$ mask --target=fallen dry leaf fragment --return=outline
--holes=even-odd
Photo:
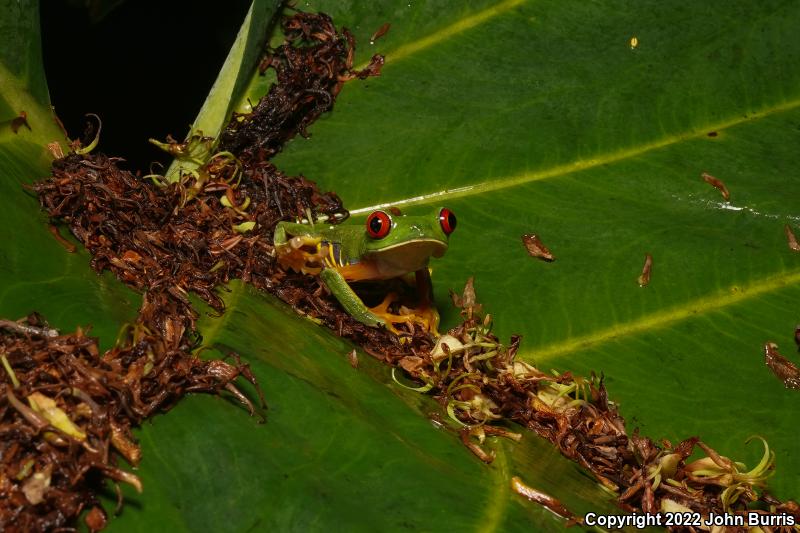
[[[645,257],[645,261],[643,267],[641,275],[637,279],[639,286],[643,287],[648,285],[650,281],[652,266],[652,257],[648,252]]]
[[[700,175],[704,181],[716,188],[721,192],[723,197],[728,202],[730,198],[730,194],[727,188],[723,182],[715,177],[705,172]]]
[[[555,260],[554,256],[548,248],[544,245],[536,234],[524,234],[522,238],[523,243],[529,254],[533,257],[541,259],[548,262],[551,262]]]
[[[778,378],[782,380],[786,388],[800,389],[800,368],[783,356],[778,351],[778,347],[775,343],[767,342],[764,347],[765,353],[765,361],[767,365]]]

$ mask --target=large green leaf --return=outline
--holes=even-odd
[[[48,231],[47,218],[39,211],[35,194],[25,192],[22,185],[49,176],[52,157],[45,146],[51,142],[64,143],[65,139],[52,114],[42,65],[38,23],[38,2],[3,0],[0,4],[0,126],[0,234],[0,316],[16,319],[33,311],[40,312],[58,327],[71,330],[77,326],[91,324],[106,346],[112,343],[121,324],[133,318],[140,298],[123,286],[109,274],[98,277],[88,266],[89,255],[83,249],[70,255]],[[29,128],[22,126],[14,134],[10,122],[22,112],[26,112]]]
[[[800,278],[800,260],[786,248],[781,226],[798,221],[792,203],[800,188],[792,173],[800,119],[800,44],[792,39],[800,10],[794,3],[600,4],[529,1],[412,3],[319,3],[358,35],[361,62],[379,50],[389,57],[382,77],[346,86],[333,113],[314,126],[312,139],[294,141],[277,162],[283,169],[304,174],[337,191],[351,208],[364,212],[379,204],[447,203],[460,217],[448,255],[433,265],[438,300],[472,276],[502,335],[523,333],[522,356],[542,366],[581,372],[601,370],[628,420],[650,436],[678,438],[697,433],[723,453],[752,462],[758,451],[745,449],[743,441],[754,432],[765,436],[777,453],[776,495],[797,498],[797,392],[785,390],[764,366],[760,346],[770,338],[789,351]],[[520,444],[492,441],[498,459],[486,467],[427,417],[439,407],[425,397],[395,386],[386,367],[362,354],[360,369],[352,370],[344,354],[352,347],[267,297],[235,282],[226,296],[228,313],[199,323],[207,342],[247,357],[264,386],[271,409],[263,426],[219,398],[193,397],[142,429],[144,495],[132,496],[113,530],[381,529],[562,529],[557,518],[510,493],[509,478],[516,474],[580,512],[615,508],[592,480],[543,441],[529,434]],[[49,118],[35,30],[36,4],[25,4],[18,19],[8,18],[18,3],[3,2],[2,23],[17,19],[27,38],[14,44],[2,33],[4,118],[16,116],[22,102],[44,120],[15,135],[3,131],[0,145],[3,197],[0,314],[14,317],[37,308],[63,329],[90,322],[108,345],[120,323],[133,315],[139,299],[110,277],[91,273],[85,252],[67,255],[50,235],[33,199],[19,185],[47,174],[45,143],[60,137]],[[519,236],[538,232],[559,259],[548,265],[526,256]],[[704,170],[724,180],[732,192],[732,205],[723,205],[718,192],[699,179]],[[635,284],[646,251],[655,257],[652,283],[644,289]],[[371,46],[368,37],[386,21],[391,32]],[[443,306],[445,322],[455,324],[455,313]]]
[[[649,436],[675,439],[696,434],[726,454],[752,460],[759,450],[745,450],[743,442],[752,434],[764,435],[776,450],[778,470],[771,485],[782,497],[798,497],[800,472],[798,392],[785,389],[763,364],[762,345],[772,339],[790,353],[800,291],[800,256],[788,249],[782,229],[786,222],[798,229],[800,108],[800,42],[794,37],[800,14],[797,2],[737,2],[583,3],[509,1],[468,8],[428,4],[378,8],[324,4],[338,22],[355,28],[361,44],[385,20],[394,24],[386,38],[368,49],[387,52],[387,64],[382,77],[344,92],[334,113],[315,127],[312,140],[293,142],[277,162],[286,171],[301,172],[338,192],[357,213],[379,205],[446,204],[460,216],[448,255],[433,267],[439,300],[473,274],[480,298],[494,314],[498,332],[523,334],[521,356],[541,366],[586,373],[591,369],[606,373],[611,396],[621,402],[624,416]],[[529,258],[520,243],[521,234],[537,232],[558,258],[552,265]],[[699,175],[706,171],[725,181],[732,195],[729,205]],[[635,283],[647,252],[654,256],[652,283],[644,289]]]

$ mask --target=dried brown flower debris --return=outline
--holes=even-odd
[[[329,16],[321,13],[314,14],[298,12],[282,21],[285,43],[269,52],[258,67],[262,73],[273,68],[278,80],[250,113],[236,114],[220,137],[220,149],[237,154],[261,150],[267,159],[280,151],[284,144],[298,133],[304,137],[308,136],[307,127],[323,113],[331,110],[343,84],[352,79],[379,75],[384,61],[383,56],[375,55],[365,70],[353,71],[355,46],[353,35],[346,29],[338,30]]]
[[[188,355],[187,335],[179,334],[174,325],[183,320],[167,312],[175,309],[160,296],[146,295],[138,322],[128,327],[115,347],[101,355],[97,340],[79,329],[74,334],[62,335],[52,329],[36,314],[18,322],[4,321],[0,326],[0,355],[3,365],[0,389],[0,489],[0,523],[4,531],[41,531],[67,526],[85,509],[90,509],[85,521],[92,531],[105,525],[105,516],[95,496],[99,478],[128,483],[141,492],[142,486],[137,476],[118,465],[120,456],[133,466],[138,464],[142,454],[130,428],[156,413],[165,411],[189,391],[218,393],[225,388],[251,404],[233,383],[240,375],[255,383],[247,365],[232,365],[223,361],[205,361]],[[160,328],[173,333],[164,335],[151,332]]]
[[[453,300],[461,303],[464,323],[444,334],[430,352],[417,352],[398,361],[398,365],[423,385],[417,389],[436,397],[454,422],[461,426],[459,433],[464,444],[482,461],[491,462],[493,454],[483,448],[485,436],[493,435],[515,438],[514,434],[490,424],[514,421],[552,442],[564,455],[592,472],[599,483],[618,498],[619,505],[628,511],[661,512],[696,512],[702,515],[742,512],[756,508],[791,514],[800,522],[800,509],[794,501],[782,503],[762,490],[774,467],[774,456],[764,440],[764,455],[758,465],[750,470],[718,453],[695,436],[673,446],[668,440],[658,444],[634,431],[629,435],[615,404],[609,400],[602,378],[592,375],[588,380],[571,374],[546,373],[527,363],[516,359],[519,339],[514,337],[506,347],[491,333],[491,317],[479,314],[471,279],[462,296]],[[525,485],[518,479],[511,484],[520,494],[542,504],[562,516],[574,518],[558,501]],[[791,531],[789,527],[776,527],[775,531]],[[698,451],[704,456],[689,462]]]
[[[34,186],[43,208],[55,219],[63,222],[92,255],[91,266],[98,271],[109,269],[128,285],[146,293],[137,323],[127,328],[116,347],[100,356],[96,341],[80,332],[64,337],[38,323],[5,322],[3,341],[24,347],[3,358],[7,391],[2,421],[10,435],[2,456],[4,504],[0,503],[0,523],[8,530],[50,529],[71,524],[82,509],[90,509],[85,520],[92,531],[104,527],[107,518],[95,500],[96,475],[141,486],[137,477],[116,466],[118,456],[135,465],[142,455],[129,429],[151,415],[169,408],[188,392],[230,392],[254,413],[252,402],[233,383],[240,375],[256,385],[247,365],[216,360],[206,362],[190,355],[198,339],[195,329],[196,314],[187,297],[192,291],[220,313],[225,307],[215,288],[236,277],[325,313],[324,292],[315,283],[275,270],[272,255],[272,233],[278,221],[307,218],[339,222],[348,216],[336,194],[322,193],[304,177],[287,177],[267,161],[285,142],[330,108],[344,81],[378,74],[383,59],[376,56],[368,69],[352,72],[353,42],[348,32],[338,33],[327,16],[298,14],[284,21],[288,43],[271,53],[270,66],[278,71],[278,82],[251,115],[235,117],[226,140],[236,139],[237,156],[219,151],[197,172],[167,184],[161,176],[148,176],[149,181],[119,167],[120,159],[88,154],[95,141],[85,149],[75,144],[73,153],[54,162],[52,177]],[[165,142],[179,157],[208,153],[211,141],[194,135],[187,143]],[[74,247],[52,228],[53,236],[70,252]],[[47,396],[36,380],[47,378]],[[36,353],[20,360],[15,353]]]

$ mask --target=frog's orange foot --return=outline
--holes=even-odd
[[[393,325],[398,323],[413,324],[417,324],[423,327],[427,331],[438,335],[437,329],[439,321],[439,316],[437,310],[433,307],[422,307],[419,309],[409,309],[403,305],[400,309],[401,314],[394,314],[389,311],[389,306],[397,300],[399,295],[390,291],[378,306],[370,308],[370,312],[384,320],[388,330],[396,334],[402,333]]]
[[[438,337],[438,327],[440,319],[438,311],[435,306],[431,305],[427,306],[421,306],[413,312],[419,319],[427,331]]]
[[[385,326],[388,330],[397,335],[401,333],[398,329],[394,327],[394,323],[407,323],[413,321],[413,315],[398,315],[390,312],[388,307],[398,299],[398,295],[390,291],[379,305],[369,309],[370,312],[381,319],[385,322]]]

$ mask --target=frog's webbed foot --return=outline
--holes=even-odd
[[[410,308],[406,306],[400,306],[400,314],[393,314],[388,311],[389,306],[399,297],[394,293],[389,293],[382,303],[369,311],[385,320],[388,329],[397,334],[397,330],[393,324],[397,323],[418,324],[426,331],[438,337],[439,314],[433,302],[433,292],[430,273],[427,267],[414,272],[414,283],[418,295],[419,303],[416,308]]]
[[[427,325],[426,329],[437,337],[439,336],[438,329],[440,318],[438,311],[433,300],[433,290],[430,272],[426,267],[415,272],[415,283],[419,300],[419,306],[414,312],[424,320]]]
[[[283,270],[292,270],[299,273],[316,275],[322,271],[324,261],[328,254],[328,245],[322,243],[322,238],[304,235],[287,238],[285,231],[281,230],[280,236],[276,238],[275,249],[278,263]]]
[[[359,296],[354,292],[341,272],[334,268],[325,268],[320,275],[322,280],[347,313],[361,323],[373,327],[384,326],[390,331],[396,334],[401,333],[394,324],[416,324],[422,327],[426,331],[438,335],[439,314],[432,302],[429,277],[425,278],[428,273],[426,268],[424,274],[417,274],[417,288],[422,290],[419,306],[413,310],[405,306],[400,306],[399,314],[391,312],[390,307],[400,298],[396,292],[389,292],[381,303],[372,308],[367,308]]]
[[[398,295],[390,291],[379,305],[368,309],[373,314],[381,318],[385,323],[386,328],[390,331],[396,334],[402,333],[393,325],[396,323],[408,323],[417,322],[417,316],[412,313],[402,314],[395,314],[390,312],[389,306],[398,299]]]
[[[421,324],[428,332],[432,333],[435,337],[439,337],[438,328],[440,317],[438,311],[435,306],[431,305],[421,305],[415,309],[409,309],[405,307],[401,307],[401,311],[405,311],[409,313],[414,317],[414,321]]]
[[[414,324],[418,324],[426,331],[433,333],[438,336],[437,328],[439,321],[439,316],[435,307],[431,306],[421,306],[415,309],[411,309],[405,306],[400,306],[400,314],[394,314],[389,311],[389,306],[397,300],[399,295],[390,291],[386,296],[381,304],[369,309],[370,312],[384,320],[387,328],[395,334],[401,333],[394,325],[399,323]]]

